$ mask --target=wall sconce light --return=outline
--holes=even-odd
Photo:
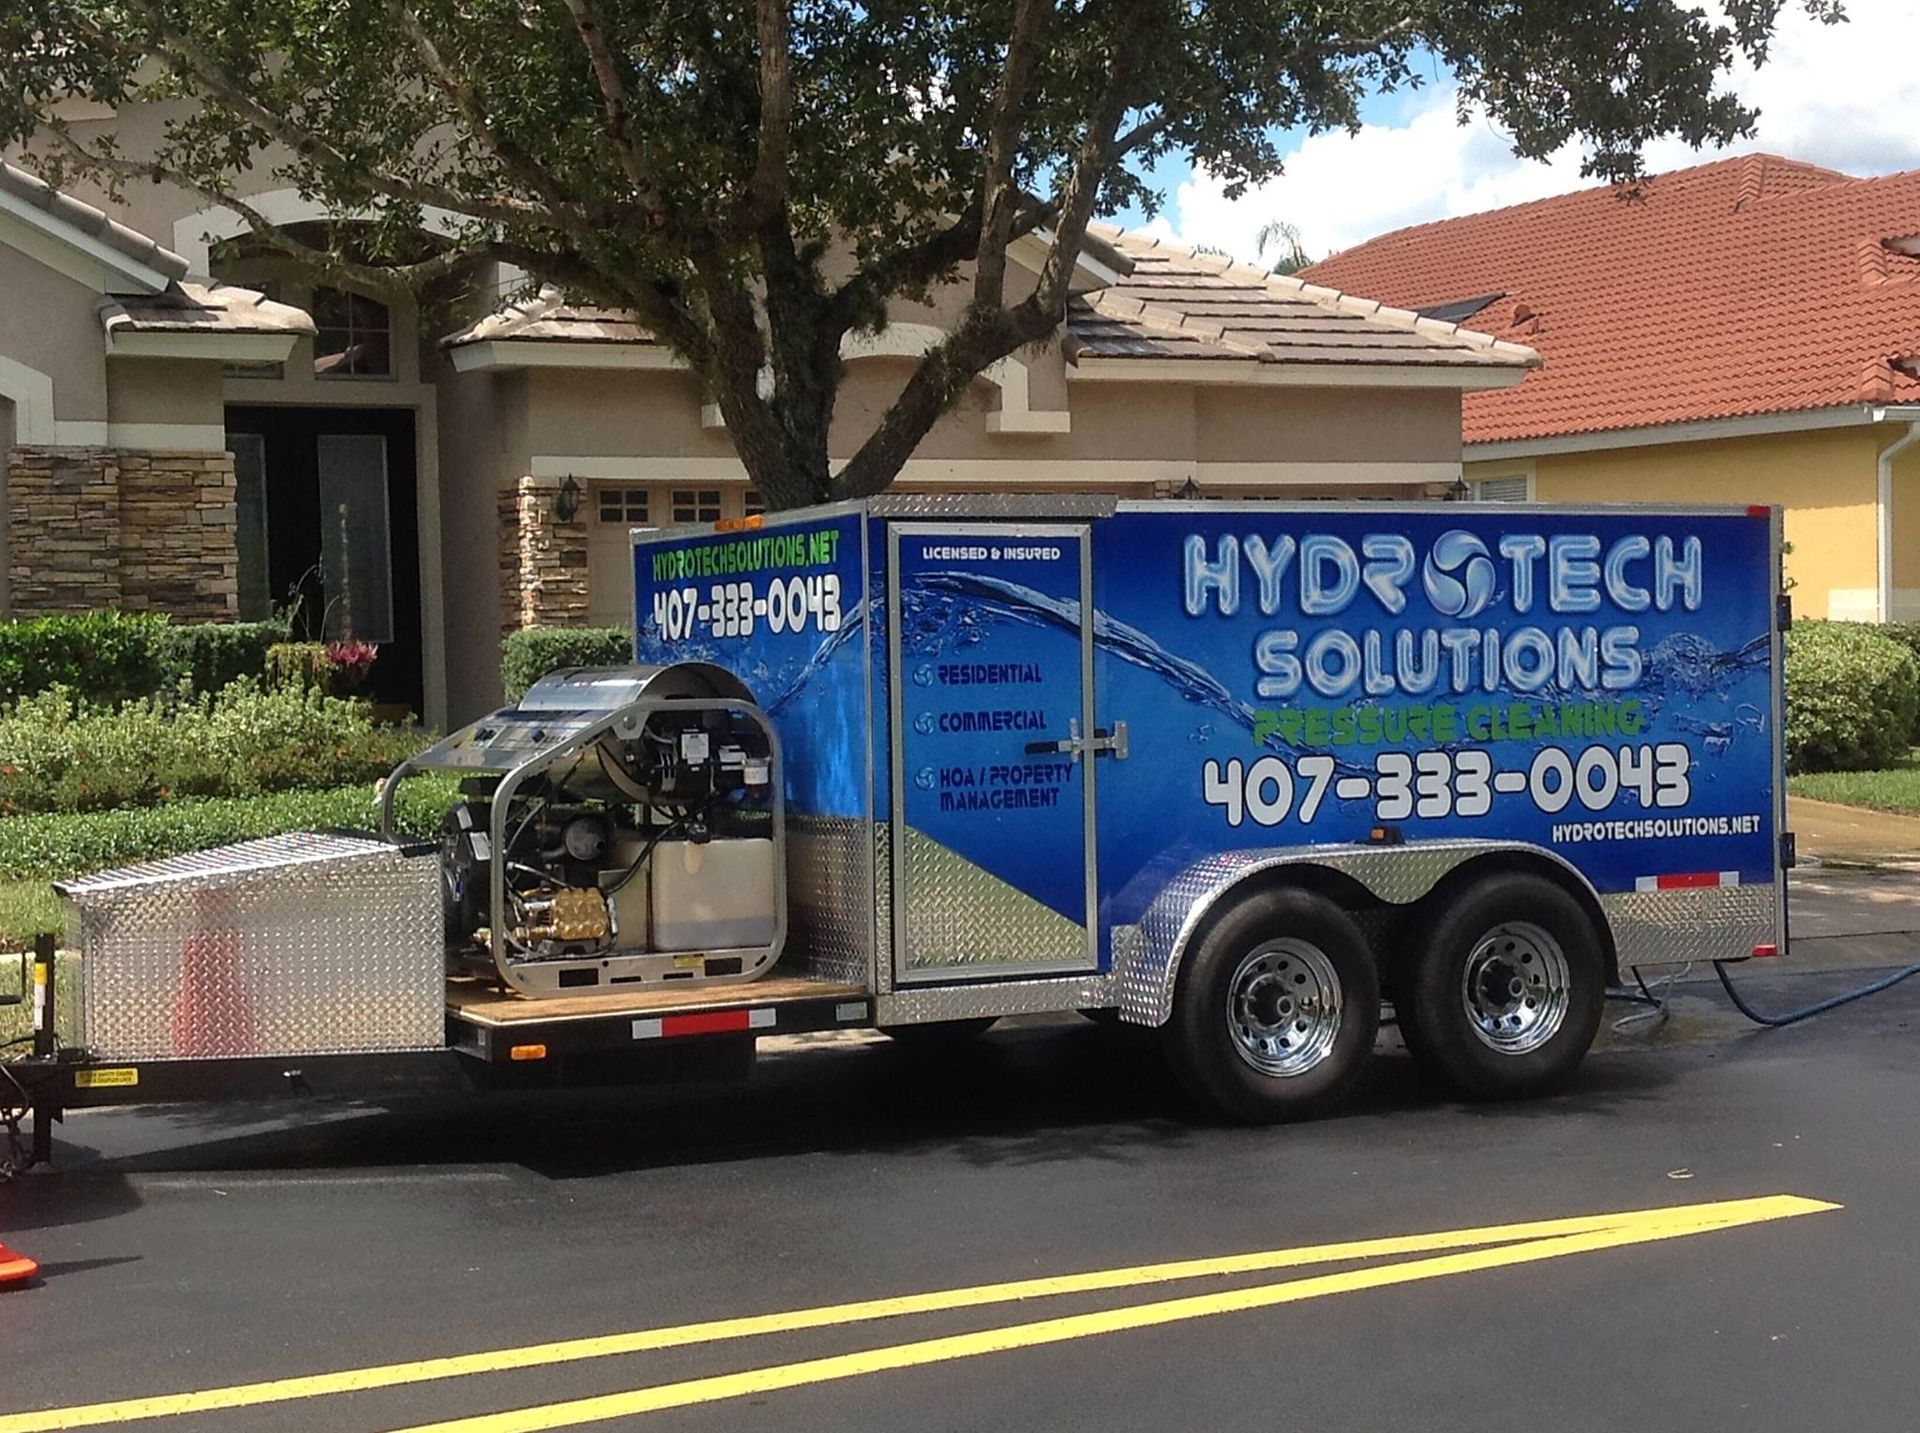
[[[1176,492],[1174,496],[1179,500],[1186,501],[1194,501],[1202,499],[1203,493],[1194,478],[1190,476]]]
[[[582,488],[577,478],[567,474],[555,495],[553,507],[555,518],[562,523],[571,522],[578,513],[582,495]]]
[[[1463,477],[1456,476],[1447,489],[1442,501],[1455,502],[1468,501],[1472,495],[1472,490]]]

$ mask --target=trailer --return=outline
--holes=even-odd
[[[744,1066],[762,1035],[861,1026],[944,1047],[1011,1015],[1074,1010],[1160,1030],[1174,1075],[1205,1109],[1255,1123],[1334,1109],[1364,1066],[1387,1008],[1415,1056],[1464,1093],[1499,1099],[1561,1086],[1592,1044],[1607,989],[1634,968],[1778,954],[1787,941],[1779,509],[1371,502],[1129,501],[1082,495],[890,496],[733,522],[634,533],[634,665],[560,673],[401,766],[386,784],[380,835],[304,833],[67,882],[81,983],[79,1038],[10,1067],[44,1115],[91,1103],[459,1082],[565,1084]],[[394,791],[421,770],[460,773],[465,794],[438,843],[408,846],[393,834]]]

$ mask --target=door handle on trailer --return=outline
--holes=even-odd
[[[1078,719],[1071,719],[1069,723],[1069,736],[1064,739],[1032,741],[1026,744],[1025,753],[1029,755],[1042,755],[1059,754],[1068,756],[1071,761],[1079,761],[1087,743],[1081,737]]]
[[[1025,753],[1031,755],[1064,754],[1077,761],[1087,753],[1095,757],[1110,756],[1118,760],[1126,760],[1130,752],[1127,722],[1117,721],[1111,731],[1095,726],[1090,738],[1082,740],[1077,719],[1070,722],[1070,735],[1067,739],[1034,741],[1026,744]]]

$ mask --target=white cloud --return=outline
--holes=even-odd
[[[1218,181],[1200,171],[1177,187],[1169,211],[1178,218],[1155,220],[1155,230],[1253,259],[1258,228],[1276,218],[1296,225],[1307,253],[1320,257],[1397,227],[1519,203],[1584,186],[1577,153],[1570,148],[1544,163],[1515,158],[1506,140],[1484,119],[1457,125],[1453,87],[1438,86],[1406,122],[1306,138],[1288,158],[1285,173],[1230,202]],[[1650,168],[1670,169],[1756,148],[1862,175],[1920,167],[1920,69],[1912,59],[1920,47],[1920,8],[1910,0],[1848,0],[1849,24],[1827,27],[1813,22],[1790,0],[1773,42],[1770,62],[1757,72],[1742,63],[1731,78],[1732,87],[1761,113],[1756,136],[1727,150],[1698,154],[1673,140],[1648,150]]]

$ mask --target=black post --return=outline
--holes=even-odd
[[[56,938],[48,932],[35,937],[33,963],[33,1049],[36,1059],[52,1060],[56,1053]],[[35,1097],[32,1105],[33,1127],[29,1166],[52,1166],[52,1126],[59,1113],[52,1100]],[[40,1072],[40,1081],[48,1081],[50,1072]]]

